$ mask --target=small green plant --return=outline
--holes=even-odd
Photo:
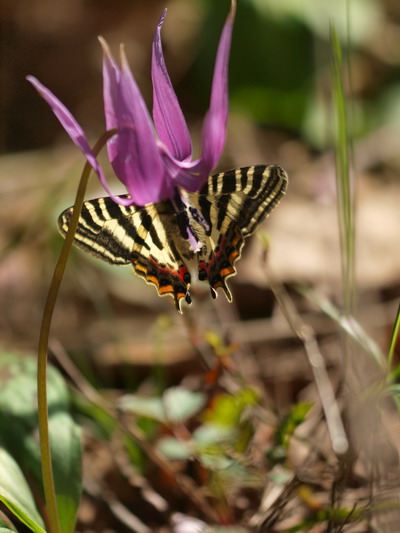
[[[40,450],[37,435],[37,421],[36,398],[37,394],[36,373],[36,362],[34,357],[24,354],[2,352],[0,359],[1,386],[0,391],[0,499],[18,519],[36,533],[42,533],[46,529],[45,518],[38,510],[36,501],[43,501],[41,461]],[[72,418],[68,388],[62,376],[54,367],[49,367],[47,383],[48,387],[49,433],[52,450],[52,459],[61,531],[66,532],[74,530],[81,491],[81,430]]]

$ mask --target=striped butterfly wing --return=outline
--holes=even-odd
[[[216,297],[218,288],[222,288],[229,302],[233,299],[226,282],[228,278],[236,274],[235,263],[240,257],[245,238],[251,235],[259,224],[264,220],[278,203],[287,190],[287,175],[281,167],[273,165],[257,165],[255,166],[235,169],[211,176],[198,194],[189,195],[190,201],[202,214],[209,226],[209,230],[206,233],[205,245],[198,257],[199,279],[208,279],[211,289],[212,297]]]
[[[117,205],[109,196],[84,202],[74,239],[74,245],[95,257],[114,265],[133,265],[136,274],[155,286],[160,296],[171,295],[174,299],[177,309],[181,312],[181,301],[184,297],[190,303],[188,288],[190,277],[187,269],[175,244],[179,230],[177,225],[175,213],[169,201],[162,202],[141,207]],[[69,208],[62,213],[58,220],[58,227],[61,234],[65,236],[69,226],[73,208]]]
[[[177,309],[181,312],[182,299],[192,303],[189,293],[190,277],[185,261],[194,257],[188,243],[181,235],[175,210],[169,200],[140,207],[123,207],[106,197],[84,202],[74,240],[76,246],[94,256],[114,265],[132,264],[136,274],[155,286],[160,296],[169,295],[173,297]],[[245,238],[253,233],[256,227],[269,213],[278,202],[286,190],[287,180],[286,174],[280,167],[260,165],[224,172],[211,176],[199,193],[188,194],[189,202],[207,223],[207,230],[198,221],[198,215],[190,221],[204,247],[197,256],[200,281],[208,279],[213,297],[215,297],[217,288],[222,287],[230,301],[231,295],[225,280],[236,273],[234,263],[239,259]],[[66,235],[73,209],[69,208],[59,216],[58,225],[61,235]]]

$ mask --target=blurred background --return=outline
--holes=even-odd
[[[345,91],[351,96],[346,109],[352,144],[352,164],[356,193],[356,254],[357,318],[368,333],[385,351],[388,345],[400,291],[400,3],[396,0],[278,0],[238,0],[230,63],[230,115],[226,147],[217,170],[259,163],[280,163],[289,174],[289,192],[259,232],[269,235],[268,263],[271,278],[290,289],[295,285],[311,288],[341,307],[341,269],[335,177],[332,53],[330,41],[330,23],[337,29],[343,50]],[[79,121],[93,142],[104,130],[101,65],[103,56],[96,36],[103,35],[116,56],[120,42],[124,42],[130,66],[148,104],[151,109],[150,46],[162,9],[169,8],[162,34],[166,65],[191,130],[196,152],[203,117],[208,106],[216,48],[229,7],[229,0],[4,0],[1,16],[0,168],[1,184],[0,242],[0,342],[3,348],[35,352],[45,297],[62,241],[56,230],[57,215],[72,204],[84,160],[49,109],[24,77],[32,74],[58,96]],[[235,278],[230,280],[235,302],[229,306],[222,295],[214,303],[202,284],[193,288],[194,302],[186,320],[179,317],[169,299],[158,298],[154,289],[132,275],[130,268],[111,268],[74,250],[68,265],[52,327],[52,350],[69,354],[87,378],[100,387],[138,389],[153,371],[152,363],[163,361],[165,383],[177,383],[189,373],[200,372],[202,367],[193,344],[209,327],[242,346],[238,366],[246,376],[258,376],[278,414],[309,393],[313,378],[305,357],[274,301],[265,272],[263,244],[254,237],[247,244]],[[337,325],[308,301],[293,293],[298,310],[316,330],[334,383],[339,383],[341,352]],[[104,196],[95,178],[91,180],[88,197]],[[242,355],[250,351],[254,357],[251,364]]]
[[[398,190],[400,107],[400,6],[393,0],[355,0],[332,3],[327,0],[295,1],[239,0],[230,61],[230,116],[226,148],[217,170],[258,163],[279,163],[290,176],[290,192],[266,225],[271,236],[270,263],[273,274],[282,282],[306,283],[337,296],[340,285],[340,264],[335,185],[334,143],[335,123],[332,107],[332,60],[329,25],[334,24],[341,39],[345,66],[343,76],[346,90],[353,95],[347,109],[350,135],[353,139],[353,161],[357,194],[357,280],[363,295],[397,288],[400,259],[397,243],[399,223]],[[198,0],[150,1],[31,1],[5,2],[1,17],[1,85],[0,166],[2,182],[0,293],[9,311],[0,319],[1,334],[8,341],[34,346],[44,293],[61,243],[54,224],[60,212],[72,203],[83,160],[47,106],[24,78],[28,74],[34,75],[65,103],[93,141],[104,131],[101,66],[102,56],[97,36],[103,35],[117,56],[120,43],[124,41],[130,66],[151,109],[151,45],[155,27],[164,8],[169,8],[162,35],[168,69],[192,133],[196,154],[201,123],[208,106],[215,52],[230,2]],[[66,283],[71,282],[70,290],[89,296],[91,311],[100,304],[92,299],[116,298],[119,305],[135,303],[153,313],[166,312],[177,320],[168,300],[157,298],[154,289],[131,276],[130,268],[111,269],[74,251]],[[239,275],[232,280],[240,317],[257,318],[271,312],[263,271],[259,262],[261,246],[255,238],[247,246],[239,267]],[[91,180],[89,196],[102,196],[102,191],[95,179]],[[98,286],[99,276],[108,290],[97,295],[88,285]],[[66,314],[71,319],[79,313],[79,308]],[[247,298],[248,290],[254,291],[254,298]]]

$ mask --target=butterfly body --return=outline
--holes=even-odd
[[[273,165],[258,165],[230,170],[211,176],[197,194],[179,191],[179,195],[174,199],[144,206],[120,206],[108,197],[84,202],[74,240],[75,245],[94,256],[114,265],[132,264],[136,274],[155,286],[160,296],[169,295],[173,297],[177,309],[181,312],[182,299],[191,304],[190,289],[191,278],[187,264],[195,260],[198,266],[198,278],[202,281],[208,280],[212,296],[216,297],[218,287],[223,289],[229,301],[233,298],[225,281],[236,273],[235,263],[240,257],[245,238],[252,234],[285,193],[287,185],[287,175],[281,167]],[[69,208],[59,216],[58,225],[61,235],[66,235],[73,208]]]

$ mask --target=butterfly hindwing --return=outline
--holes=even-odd
[[[140,207],[132,206],[127,207],[116,204],[109,196],[84,202],[74,240],[76,246],[94,256],[114,265],[132,264],[136,274],[155,286],[160,296],[169,295],[173,297],[177,309],[181,312],[181,303],[184,298],[190,304],[190,275],[185,261],[196,255],[190,250],[188,241],[182,237],[182,230],[179,226],[178,217],[171,201],[167,200],[161,202]],[[282,167],[259,165],[222,172],[211,176],[199,192],[187,195],[189,202],[188,219],[203,248],[196,254],[199,280],[208,280],[214,298],[219,287],[223,289],[229,301],[233,298],[225,281],[236,273],[235,263],[240,257],[245,238],[252,234],[279,201],[286,190],[287,176]],[[60,215],[57,226],[64,237],[69,226],[73,208],[69,208]]]
[[[225,233],[220,233],[212,231],[210,236],[205,239],[206,247],[198,254],[198,263],[199,279],[209,281],[212,297],[216,298],[218,288],[222,288],[229,302],[232,302],[232,296],[226,281],[230,277],[236,274],[236,270],[234,264],[240,256],[241,250],[244,243],[244,239],[239,227],[236,223],[231,223],[227,228]]]
[[[187,268],[177,248],[174,243],[177,238],[179,231],[176,220],[176,215],[168,201],[155,204],[146,205],[146,214],[142,216],[142,228],[146,228],[145,244],[149,246],[133,249],[131,259],[135,272],[147,282],[155,286],[160,296],[169,295],[173,297],[177,310],[181,313],[181,303],[183,299],[191,303],[189,292],[190,276]]]

